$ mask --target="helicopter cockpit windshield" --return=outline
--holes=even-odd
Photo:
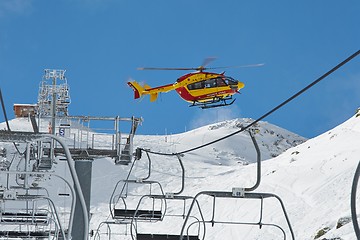
[[[239,82],[234,79],[230,77],[224,77],[223,79],[226,84],[229,85],[237,85],[238,83]]]

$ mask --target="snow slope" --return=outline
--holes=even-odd
[[[321,239],[355,239],[351,223],[337,229],[336,226],[339,220],[350,218],[350,194],[352,179],[360,156],[360,119],[354,116],[339,126],[317,137],[288,150],[279,156],[264,162],[262,166],[262,181],[260,186],[256,191],[273,193],[281,197],[286,207],[297,239],[314,239],[321,229],[329,230]],[[186,194],[193,195],[199,191],[210,190],[231,191],[231,187],[249,187],[255,180],[256,167],[253,163],[246,166],[230,164],[223,164],[215,166],[218,162],[216,157],[205,157],[214,154],[211,148],[217,148],[224,152],[224,145],[234,144],[231,149],[238,152],[231,156],[227,151],[226,159],[237,160],[234,156],[251,147],[240,144],[236,145],[240,140],[232,140],[231,138],[220,145],[185,155],[184,162],[187,174]],[[243,236],[249,239],[258,239],[259,235],[263,239],[280,239],[264,228],[265,234],[258,232],[252,233],[253,229],[249,230],[237,227],[228,229],[227,233],[223,233],[224,225],[217,229],[210,227],[211,233],[206,234],[206,239],[216,239],[223,236],[227,239],[235,239],[239,236]],[[221,212],[221,219],[234,219],[230,217],[238,207],[233,203],[228,204],[225,200],[219,208]],[[264,208],[270,220],[280,219],[279,206],[270,206],[268,210]],[[254,209],[250,207],[244,212],[236,213],[236,216],[243,215],[245,220],[235,219],[241,221],[253,221]],[[159,164],[160,171],[166,172],[169,167],[164,164]],[[262,143],[262,153],[267,143]],[[207,136],[203,133],[198,135],[198,140],[200,136]],[[200,145],[204,141],[194,141]],[[278,223],[284,225],[284,219]],[[218,128],[215,124],[211,129]],[[239,145],[244,148],[239,151]],[[256,138],[263,139],[261,135]],[[241,202],[239,207],[243,206]]]
[[[263,161],[262,165],[261,184],[255,192],[276,194],[282,199],[291,223],[296,239],[314,239],[322,230],[327,233],[317,239],[335,239],[352,240],[356,239],[351,222],[337,229],[338,220],[347,220],[350,216],[350,192],[353,177],[360,153],[360,117],[354,116],[341,125],[315,138],[305,141],[302,137],[265,122],[260,122],[257,127],[259,131],[255,136],[260,147]],[[202,191],[220,191],[231,192],[233,187],[252,187],[256,180],[256,153],[248,133],[244,132],[213,145],[185,154],[182,158],[185,171],[185,186],[181,196],[193,196]],[[218,222],[228,222],[228,224],[206,224],[206,239],[283,239],[282,231],[272,225],[264,225],[261,229],[257,226],[239,224],[240,222],[255,223],[260,222],[260,200],[217,198],[214,220]],[[242,126],[247,125],[252,119],[236,119],[211,125],[180,134],[164,136],[136,136],[134,145],[161,152],[172,153],[198,146],[238,130]],[[90,229],[96,230],[100,222],[112,220],[109,215],[109,199],[117,181],[125,179],[131,166],[114,166],[112,159],[98,159],[93,162],[91,211],[92,215]],[[151,175],[149,179],[160,183],[165,193],[178,192],[181,188],[181,168],[176,156],[162,156],[151,154]],[[181,216],[189,210],[191,200],[185,201],[167,201],[167,214],[161,222],[139,222],[136,229],[141,233],[158,233],[179,234],[184,220]],[[262,222],[277,225],[283,228],[287,239],[291,239],[290,232],[278,201],[273,198],[264,200]],[[129,188],[129,198],[134,200],[126,204],[134,208],[142,195],[150,193],[147,185],[138,183]],[[148,164],[146,154],[143,153],[142,159],[135,162],[130,179],[137,179],[148,176]],[[212,214],[213,199],[207,196],[199,196],[199,205],[206,220],[211,220]],[[127,235],[114,235],[114,239],[130,239],[129,230],[123,224],[111,225],[112,234],[124,234],[126,229]],[[26,119],[13,119],[11,125],[13,130],[32,130]],[[190,214],[199,218],[200,211],[195,207]],[[189,230],[192,234],[197,233],[197,225],[193,225]],[[58,163],[56,172],[61,172],[61,162]],[[106,227],[100,227],[100,233],[106,233]],[[153,187],[152,194],[159,192],[159,188]],[[101,235],[101,239],[108,239],[108,235]],[[5,124],[1,123],[0,128],[5,128]],[[201,236],[205,231],[201,226]],[[54,183],[52,187],[54,191],[61,191],[54,188]]]
[[[320,239],[356,239],[351,224],[348,224],[341,228],[336,229],[337,222],[341,219],[350,217],[350,194],[352,181],[357,164],[358,164],[360,151],[360,118],[353,117],[339,126],[313,139],[309,140],[305,143],[294,148],[290,149],[280,156],[263,164],[265,174],[266,170],[270,175],[264,177],[263,183],[260,189],[273,189],[273,191],[284,196],[284,201],[287,203],[292,221],[297,232],[298,239],[312,239],[320,229],[329,228],[329,232]]]

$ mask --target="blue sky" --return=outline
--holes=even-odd
[[[159,0],[0,0],[0,82],[9,117],[13,118],[12,104],[17,103],[36,103],[39,84],[45,68],[65,69],[71,92],[70,114],[74,115],[144,117],[139,133],[150,134],[178,133],[209,123],[239,117],[258,118],[358,50],[360,45],[360,2],[356,0],[340,1],[336,0],[290,1],[185,0],[179,1]],[[264,120],[304,136],[313,137],[335,126],[349,118],[360,105],[360,56],[295,100]],[[125,84],[130,78],[154,86],[171,83],[187,72],[175,71],[137,71],[136,67],[198,67],[206,57],[218,57],[210,66],[242,65],[260,63],[265,63],[264,67],[227,69],[226,74],[245,83],[245,88],[231,107],[204,110],[190,107],[174,92],[162,94],[154,104],[146,97],[140,101],[133,100],[133,91]],[[5,121],[1,113],[0,122]]]

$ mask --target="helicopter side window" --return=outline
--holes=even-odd
[[[203,81],[198,82],[187,85],[187,88],[190,90],[194,90],[206,88],[212,88],[225,86],[230,85],[236,85],[237,83],[233,80],[230,78],[219,77],[211,79],[210,79]]]
[[[218,87],[227,86],[228,84],[227,85],[223,78],[217,78],[216,81],[216,83]]]
[[[204,81],[200,81],[202,82],[198,82],[190,84],[187,86],[189,90],[193,90],[200,89],[204,88]]]
[[[212,88],[217,86],[216,78],[212,79],[210,79],[205,81],[205,88]]]

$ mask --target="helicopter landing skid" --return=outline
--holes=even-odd
[[[213,99],[212,101],[204,102],[193,102],[193,104],[189,106],[192,107],[197,106],[203,109],[207,109],[211,108],[227,106],[232,105],[236,99],[229,98],[224,98],[220,99]],[[232,101],[228,102],[228,100],[230,100],[232,99]]]

